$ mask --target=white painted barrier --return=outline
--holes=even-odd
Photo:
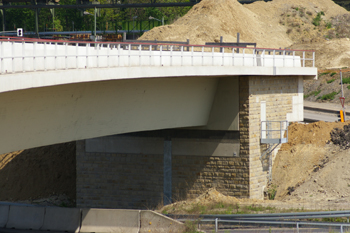
[[[82,222],[80,232],[114,232],[121,233],[125,232],[132,233],[138,233],[140,228],[140,210],[125,210],[119,209],[121,210],[111,209],[82,209]]]
[[[0,206],[0,228],[4,228],[5,227],[8,220],[9,210],[9,205],[4,205]]]
[[[9,218],[5,228],[25,229],[38,230],[42,227],[44,219],[45,212],[45,208],[41,207],[23,206],[10,206],[9,214]]]
[[[80,228],[81,217],[81,213],[80,209],[76,208],[68,208],[50,207],[46,207],[46,209],[43,226],[42,225],[41,230],[58,231],[79,232]]]

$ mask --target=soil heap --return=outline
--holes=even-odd
[[[205,42],[219,42],[222,35],[224,42],[235,42],[237,33],[241,34],[240,38],[241,42],[256,42],[258,47],[276,48],[283,47],[281,48],[289,47],[293,49],[310,50],[316,50],[317,57],[316,62],[316,66],[320,68],[339,67],[348,67],[350,63],[350,42],[347,38],[339,39],[334,39],[327,41],[327,37],[334,37],[335,34],[341,34],[337,27],[337,17],[349,13],[346,10],[335,3],[331,0],[297,0],[293,1],[285,0],[274,0],[269,2],[259,1],[251,4],[243,5],[235,0],[203,0],[192,8],[187,14],[170,25],[161,26],[153,29],[143,35],[139,40],[184,41],[189,38],[191,44],[205,44]],[[346,27],[350,37],[350,22]],[[345,28],[341,26],[341,31]]]

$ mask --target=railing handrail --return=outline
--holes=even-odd
[[[0,36],[0,41],[26,42],[40,42],[45,43],[43,42],[54,43],[60,43],[77,44],[75,43],[84,44],[118,44],[127,45],[131,44],[144,45],[158,45],[158,46],[162,45],[173,46],[194,47],[216,48],[230,48],[249,49],[253,49],[261,51],[261,50],[270,51],[283,51],[294,52],[292,51],[301,52],[315,52],[315,50],[292,50],[288,49],[272,48],[249,47],[231,46],[209,45],[188,44],[184,44],[180,43],[179,44],[171,43],[156,43],[134,42],[113,42],[105,41],[107,42],[97,41],[98,42],[90,41],[80,41],[58,40],[41,39],[35,38],[25,38],[2,36]]]

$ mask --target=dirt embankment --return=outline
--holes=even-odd
[[[285,201],[294,202],[302,201],[312,203],[322,203],[327,202],[334,205],[334,209],[336,209],[336,203],[349,203],[350,199],[350,161],[348,158],[350,154],[349,148],[350,140],[350,121],[343,123],[331,123],[319,122],[307,125],[297,124],[291,124],[289,134],[291,143],[286,144],[278,154],[273,167],[273,184],[277,186],[277,192],[276,199]]]
[[[36,199],[52,197],[49,201],[53,202],[57,205],[72,205],[75,201],[76,191],[75,183],[76,175],[75,171],[76,165],[75,160],[75,142],[67,143],[42,147],[5,154],[0,155],[0,201],[19,201],[26,200],[30,201]]]

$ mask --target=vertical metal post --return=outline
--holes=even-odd
[[[218,218],[216,218],[215,221],[215,232],[217,233],[218,231]]]
[[[240,39],[240,33],[237,33],[237,45],[239,48]],[[239,49],[238,47],[237,49],[237,53],[239,53]]]
[[[171,139],[168,138],[164,140],[164,181],[163,190],[164,194],[163,199],[163,204],[166,205],[171,204],[172,202],[172,144]]]
[[[340,232],[343,233],[343,225],[341,225],[340,228]]]
[[[35,10],[35,32],[37,36],[38,39],[39,37],[39,33],[38,22],[38,18],[39,10],[37,7]]]
[[[341,87],[341,95],[343,99],[344,97],[343,86],[342,73],[341,69],[340,70]],[[344,121],[345,123],[346,119],[345,105],[344,105],[342,109],[343,109],[343,113]],[[345,99],[344,102],[345,103]]]
[[[303,51],[303,67],[305,67],[305,51]]]
[[[96,19],[97,9],[95,6],[94,11],[94,41],[96,42],[97,41],[96,34]]]
[[[221,47],[223,42],[223,36],[220,36],[220,52],[222,52],[223,48]]]
[[[5,26],[5,16],[6,12],[5,14],[5,9],[3,9],[1,10],[2,16],[2,29],[3,33],[6,31]]]
[[[299,233],[299,223],[297,221],[297,233]]]

